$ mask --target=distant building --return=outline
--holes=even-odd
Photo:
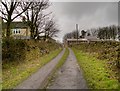
[[[85,36],[85,39],[89,41],[100,41],[98,40],[100,39],[95,36]]]
[[[23,22],[12,22],[11,25],[11,37],[14,37],[16,39],[30,39],[30,29],[28,25]],[[3,24],[3,30],[4,28],[3,32],[4,30],[4,36],[6,36],[6,23]]]
[[[86,31],[85,39],[87,39],[89,41],[99,41],[101,39],[97,38],[97,36],[93,36],[91,32],[92,31]]]
[[[77,44],[81,42],[88,42],[87,39],[65,39],[67,40],[63,42],[65,42],[65,44],[69,45],[73,44]]]
[[[101,40],[96,37],[97,36],[92,36],[89,34],[87,34],[87,31],[84,38],[79,37],[79,39],[73,39],[75,38],[67,39],[65,40],[65,44],[70,45],[74,44],[78,44],[82,42],[88,42],[86,43],[92,42],[99,41]]]

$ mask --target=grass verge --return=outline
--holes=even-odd
[[[36,59],[37,60],[27,60],[21,63],[20,61],[19,65],[13,65],[12,63],[8,65],[5,66],[9,66],[6,68],[10,68],[8,69],[4,69],[3,72],[3,78],[2,89],[10,89],[16,86],[21,82],[27,78],[32,74],[38,70],[40,68],[46,64],[50,61],[60,53],[62,49],[61,48],[56,50],[55,50],[51,52],[50,53],[45,55],[41,57]],[[30,55],[29,56],[30,58]]]
[[[59,61],[57,65],[56,65],[54,70],[53,71],[51,75],[48,79],[48,81],[45,86],[45,90],[48,86],[49,88],[49,86],[52,81],[53,78],[54,80],[54,76],[56,75],[54,75],[57,70],[63,65],[67,58],[69,54],[69,51],[67,47],[65,51],[65,52],[62,57]]]
[[[100,60],[99,60],[96,58],[86,53],[81,52],[81,51],[74,48],[72,48],[78,61],[78,62],[84,73],[84,75],[87,81],[89,88],[94,89],[119,89],[119,85],[118,80],[115,79],[111,77],[111,74],[109,72],[111,71],[106,67],[105,62],[106,61]]]
[[[57,70],[63,65],[67,58],[69,54],[69,51],[67,47],[65,51],[65,52],[60,60],[56,66],[55,70],[56,69]]]

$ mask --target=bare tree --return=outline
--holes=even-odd
[[[31,4],[29,9],[25,11],[27,12],[24,13],[27,20],[27,24],[28,24],[31,30],[31,38],[34,39],[35,37],[36,36],[37,36],[39,28],[39,24],[40,26],[42,19],[47,15],[43,15],[42,12],[44,10],[48,8],[50,4],[49,4],[48,0],[37,0],[39,1],[30,2],[33,4]],[[21,7],[23,10],[25,6],[26,8],[27,3],[31,3],[29,2],[23,2],[21,6]]]
[[[92,29],[88,29],[87,31],[87,35],[88,35],[91,36],[89,35],[93,36],[97,36],[98,32],[97,29],[93,28]]]
[[[66,33],[63,38],[64,42],[66,39],[70,39],[74,38],[75,39],[79,39],[80,37],[80,35],[78,31],[76,30],[72,31],[74,32]]]
[[[103,39],[111,39],[115,40],[115,39],[117,35],[117,32],[119,34],[117,30],[118,30],[118,26],[112,25],[111,26],[103,27],[95,30],[99,31],[98,32],[98,38]]]
[[[72,37],[72,38],[76,39],[80,37],[78,36],[80,36],[78,31],[76,30],[72,32],[71,31]]]
[[[59,30],[57,25],[53,19],[53,18],[50,20],[49,20],[46,22],[44,30],[45,30],[45,40],[50,37],[57,37],[56,34],[61,30]]]
[[[2,17],[1,15],[2,19],[4,19],[7,23],[7,27],[6,36],[9,37],[10,37],[10,32],[11,22],[23,13],[28,9],[31,3],[27,4],[26,7],[25,7],[21,10],[19,10],[19,13],[16,13],[16,10],[19,6],[21,2],[17,2],[17,0],[11,0],[10,2],[6,0],[5,0],[1,2],[2,4],[2,9],[0,9],[1,14],[2,12]]]
[[[63,40],[65,43],[67,39],[69,39],[73,38],[73,35],[71,31],[70,33],[66,33],[63,38]]]
[[[50,13],[52,12],[49,13],[45,15],[42,13],[40,14],[36,23],[36,24],[35,28],[36,26],[35,31],[35,35],[34,33],[35,38],[39,38],[40,34],[46,32],[44,31],[45,23],[48,19],[50,17],[48,15],[52,14]]]

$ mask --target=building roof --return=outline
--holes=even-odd
[[[12,22],[11,24],[11,28],[24,28],[28,27],[27,23],[21,22]],[[6,24],[8,23],[4,22],[2,26],[5,28],[6,28]]]
[[[93,41],[98,40],[99,40],[97,37],[93,36],[85,36],[85,39],[90,40],[95,40]]]
[[[97,37],[91,36],[86,36],[85,38],[77,39],[67,39],[67,41],[73,41],[71,42],[76,41],[100,41]]]
[[[67,39],[67,41],[87,41],[87,39]]]

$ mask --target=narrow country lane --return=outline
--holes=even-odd
[[[69,48],[70,53],[66,61],[62,67],[60,68],[56,74],[56,76],[53,82],[48,85],[47,89],[86,89],[88,88],[86,84],[86,82],[83,77],[82,72],[77,63],[76,57],[75,56],[72,50]]]
[[[60,59],[63,55],[65,51],[65,49],[63,49],[61,53],[58,53],[60,54],[44,66],[41,68],[35,73],[29,77],[15,88],[13,89],[33,89],[33,90],[37,89],[41,89],[47,79],[48,76],[49,78],[49,76],[56,65]]]

